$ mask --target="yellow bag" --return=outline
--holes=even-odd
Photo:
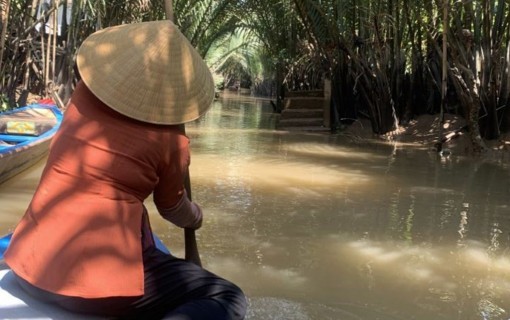
[[[36,134],[36,126],[35,122],[29,121],[7,121],[6,133],[11,134],[37,135]]]

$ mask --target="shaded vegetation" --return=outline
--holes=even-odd
[[[352,0],[205,0],[201,1],[175,0],[173,4],[176,23],[217,74],[219,88],[238,87],[250,88],[253,94],[273,96],[279,109],[287,91],[321,89],[325,78],[332,81],[331,129],[335,130],[361,117],[370,118],[373,132],[384,135],[419,115],[453,113],[466,118],[474,151],[485,150],[484,139],[495,139],[510,129],[510,115],[506,107],[510,94],[509,4],[505,1],[484,1]],[[75,0],[58,1],[42,0],[1,0],[0,4],[1,22],[0,56],[1,94],[3,108],[25,104],[29,93],[54,98],[64,104],[72,91],[75,76],[73,68],[76,49],[86,36],[98,29],[123,23],[164,19],[165,1],[136,0],[127,1]]]

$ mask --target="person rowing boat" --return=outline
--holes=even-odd
[[[78,83],[67,107],[61,127],[53,139],[49,155],[38,186],[27,211],[17,226],[5,255],[5,260],[23,289],[36,299],[55,304],[74,312],[129,319],[243,319],[246,312],[246,298],[238,286],[194,264],[161,251],[155,246],[144,200],[152,193],[159,214],[181,228],[199,229],[202,224],[202,209],[188,199],[184,185],[190,161],[189,140],[183,131],[181,124],[197,119],[208,110],[214,97],[214,84],[208,67],[187,40],[172,22],[165,20],[110,27],[96,32],[84,41],[77,53],[77,66],[82,80]]]

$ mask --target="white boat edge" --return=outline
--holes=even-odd
[[[35,320],[33,319],[44,320],[48,319],[59,320],[66,320],[70,319],[77,320],[92,320],[107,319],[97,317],[75,314],[58,307],[44,303],[34,299],[24,292],[22,288],[17,283],[11,270],[7,269],[4,270],[0,270],[0,319],[5,320],[15,319],[17,320],[26,319]]]

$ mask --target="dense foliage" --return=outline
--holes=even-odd
[[[359,117],[369,117],[373,131],[380,134],[388,132],[417,115],[425,113],[443,114],[447,112],[459,114],[468,120],[472,141],[477,150],[484,150],[483,138],[493,139],[510,128],[510,114],[506,108],[510,93],[509,5],[506,1],[398,0],[205,0],[198,1],[184,0],[165,1],[137,0],[126,1],[82,0],[1,0],[0,79],[2,102],[11,106],[25,102],[28,93],[54,97],[65,102],[72,91],[74,75],[74,53],[83,39],[94,30],[117,24],[165,18],[165,4],[173,3],[174,21],[219,75],[218,84],[226,87],[234,85],[252,88],[253,93],[272,95],[280,105],[286,91],[322,88],[324,78],[332,81],[332,129]],[[41,28],[43,21],[48,27]]]

